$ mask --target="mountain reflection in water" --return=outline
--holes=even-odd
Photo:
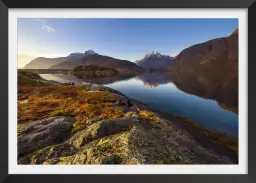
[[[169,73],[159,72],[152,72],[138,75],[126,75],[109,77],[99,78],[85,78],[81,79],[72,75],[58,74],[41,74],[40,76],[48,80],[54,80],[60,82],[76,82],[74,83],[87,82],[101,84],[115,89],[129,97],[144,103],[156,109],[190,119],[200,125],[209,129],[214,129],[223,132],[231,134],[236,136],[238,133],[238,116],[235,112],[238,110],[231,110],[234,112],[228,111],[231,109],[237,109],[237,106],[233,106],[228,103],[223,103],[223,101],[215,101],[216,96],[212,97],[212,91],[208,91],[205,87],[196,82],[192,83],[187,81],[182,81],[182,79],[177,76],[169,75]],[[225,96],[229,98],[234,96]]]

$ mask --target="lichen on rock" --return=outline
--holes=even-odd
[[[74,121],[74,118],[68,117],[52,117],[54,118],[50,118],[31,122],[24,124],[20,126],[19,130],[21,134],[18,138],[18,156],[23,156],[23,155],[34,151],[49,145],[56,144],[60,143],[68,138],[69,138],[71,130],[72,130],[72,125]]]

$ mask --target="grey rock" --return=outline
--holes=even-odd
[[[63,156],[69,156],[74,154],[77,150],[76,148],[67,143],[62,143],[60,144],[54,145],[45,147],[37,151],[35,152],[37,153],[32,153],[27,156],[23,157],[19,159],[18,164],[41,164],[45,161],[52,158],[57,158]]]
[[[114,155],[110,155],[112,156],[107,156],[104,158],[103,159],[101,162],[101,164],[121,164],[122,160],[120,156]]]
[[[94,123],[87,128],[78,132],[71,137],[67,142],[77,148],[79,148],[88,143],[99,138],[110,135],[119,133],[123,131],[126,131],[130,129],[133,123],[133,121],[132,120],[122,119],[115,119],[111,120],[102,120]]]
[[[23,156],[23,155],[34,151],[49,145],[56,144],[60,143],[68,138],[69,138],[71,130],[72,130],[72,125],[74,121],[74,118],[70,117],[54,117],[52,118],[51,118],[40,120],[35,121],[24,124],[19,128],[20,136],[18,136],[18,156]]]

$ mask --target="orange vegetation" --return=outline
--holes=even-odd
[[[106,92],[89,92],[82,88],[78,86],[61,86],[45,84],[18,84],[18,122],[23,123],[34,120],[41,119],[53,116],[75,116],[74,131],[82,129],[86,126],[88,119],[97,117],[98,118],[105,118],[109,119],[122,117],[124,113],[123,108],[116,105],[115,104],[119,103],[123,99],[119,96],[115,94]]]

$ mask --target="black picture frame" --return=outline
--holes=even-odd
[[[256,5],[255,0],[175,0],[171,1],[165,0],[140,0],[128,0],[124,1],[116,0],[90,0],[73,0],[71,1],[65,0],[0,0],[0,52],[1,56],[0,63],[1,75],[0,79],[1,87],[0,103],[1,109],[0,136],[0,165],[1,169],[0,174],[0,181],[5,183],[9,182],[40,183],[54,183],[58,182],[67,183],[74,182],[78,183],[87,182],[108,182],[137,183],[145,182],[149,183],[162,182],[176,182],[217,183],[225,183],[229,182],[236,183],[247,183],[256,182],[256,170],[254,165],[256,160],[255,155],[255,150],[253,142],[256,134],[254,131],[256,115],[255,103],[256,99],[253,95],[256,91],[254,76],[255,76],[255,71],[253,71],[256,61],[254,53],[256,49],[256,37],[255,39],[256,26],[254,26],[256,18]],[[250,47],[250,55],[248,52],[248,70],[251,70],[250,75],[248,71],[248,83],[251,83],[250,91],[251,94],[249,99],[249,84],[248,87],[248,175],[111,175],[28,175],[20,175],[8,174],[8,9],[10,8],[246,8],[248,11],[248,36],[248,51]],[[249,66],[249,57],[251,61]]]

